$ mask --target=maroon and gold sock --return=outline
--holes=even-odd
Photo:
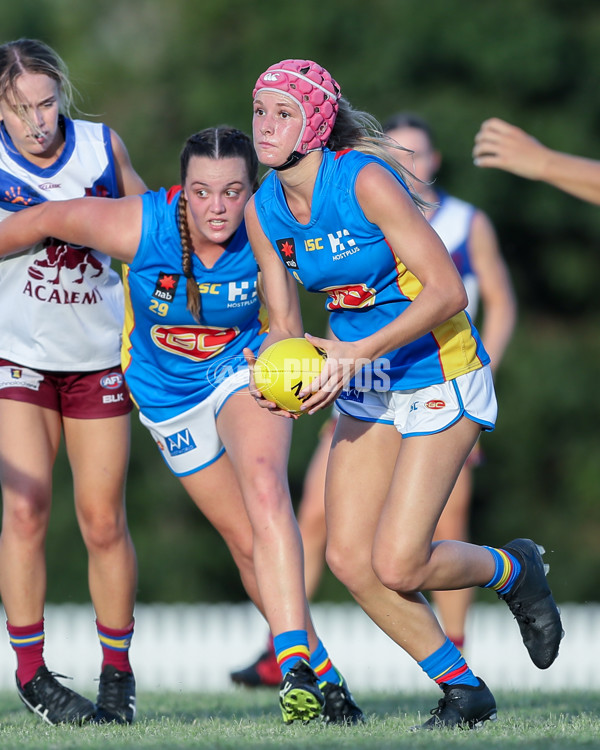
[[[102,669],[108,665],[114,666],[118,671],[131,673],[132,669],[129,660],[129,650],[134,628],[134,620],[127,627],[122,629],[108,628],[96,620],[97,631],[103,654]]]
[[[38,622],[28,626],[14,626],[7,622],[7,628],[11,645],[15,651],[17,658],[17,666],[16,675],[22,687],[31,681],[39,667],[44,665],[43,651],[45,635],[44,630],[44,618]]]

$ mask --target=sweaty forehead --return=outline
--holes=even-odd
[[[214,158],[207,156],[195,155],[190,158],[186,179],[186,184],[199,184],[219,188],[236,183],[245,183],[249,180],[246,162],[242,157],[237,156]]]

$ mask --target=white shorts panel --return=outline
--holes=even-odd
[[[221,382],[211,395],[196,406],[168,420],[161,422],[152,422],[140,412],[140,421],[149,430],[170,470],[177,476],[184,476],[200,470],[211,464],[223,454],[224,448],[217,430],[216,419],[221,409],[230,396],[249,384],[249,371],[246,369],[235,373]]]
[[[490,431],[494,429],[497,413],[497,404],[491,372],[489,365],[450,381],[417,389],[381,392],[371,391],[345,391],[335,402],[340,412],[364,421],[393,424],[404,437],[437,433],[447,428],[464,416],[480,424],[483,430]]]

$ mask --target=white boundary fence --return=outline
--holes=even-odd
[[[266,643],[267,629],[260,615],[250,604],[192,605],[140,605],[136,607],[136,623],[131,656],[139,691],[226,691],[234,689],[229,679],[229,671],[245,666],[257,656]],[[522,643],[517,625],[506,606],[498,603],[473,606],[470,614],[466,657],[472,669],[494,689],[524,688],[551,691],[567,689],[600,690],[600,604],[561,606],[565,634],[558,659],[550,669],[541,671],[533,666]],[[332,657],[356,693],[363,689],[389,691],[398,690],[431,691],[431,683],[412,660],[373,624],[356,604],[315,604],[312,608],[316,626]],[[67,684],[87,695],[95,695],[101,655],[91,606],[56,605],[47,607],[45,656],[49,669],[74,678]],[[14,688],[15,657],[6,636],[0,639],[0,689]]]

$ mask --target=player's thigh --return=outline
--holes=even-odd
[[[424,561],[430,553],[430,546],[437,523],[464,462],[480,432],[480,425],[463,416],[450,427],[442,431],[428,435],[404,438],[398,456],[387,498],[382,510],[375,542],[384,549],[395,550],[395,554],[411,559]]]
[[[274,415],[259,406],[245,388],[232,395],[222,407],[217,419],[217,428],[242,488],[259,486],[263,488],[265,482],[277,481],[281,487],[287,487],[287,470],[291,440],[292,420]]]
[[[76,506],[83,507],[90,503],[98,504],[119,505],[123,504],[125,480],[129,458],[130,436],[130,418],[128,413],[123,415],[97,419],[63,418],[63,425],[67,452],[73,475]]]
[[[356,551],[363,548],[369,556],[373,538],[387,493],[402,438],[393,425],[363,421],[341,414],[338,421],[330,453],[326,480],[325,501],[328,545],[330,549]]]
[[[252,531],[237,478],[227,454],[223,454],[220,458],[199,471],[178,478],[197,507],[228,544],[234,543],[240,547],[247,546],[251,547]]]
[[[61,431],[61,417],[57,411],[30,403],[1,398],[0,403],[0,480],[2,484],[3,502],[6,507],[13,497],[29,498],[39,503],[50,503],[51,495],[52,469],[60,443]]]

